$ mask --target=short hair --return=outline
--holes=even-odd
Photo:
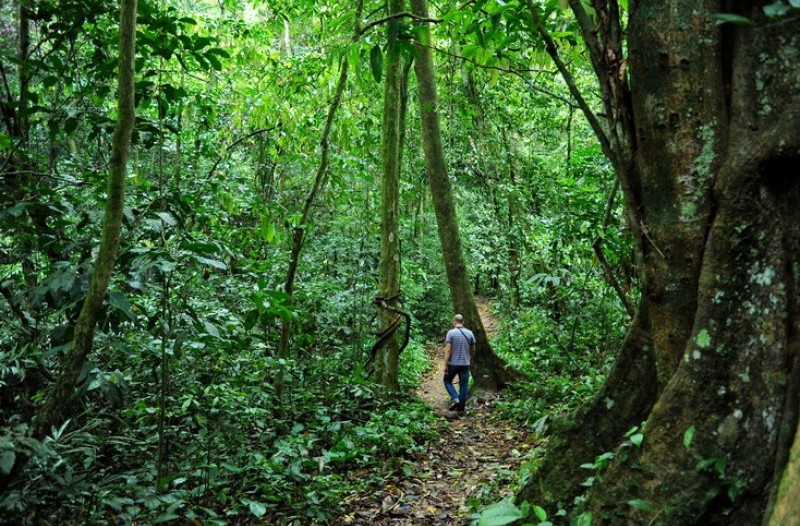
[[[464,317],[460,314],[456,314],[453,319],[454,321],[459,323],[463,323],[464,319]]]

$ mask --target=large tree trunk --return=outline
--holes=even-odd
[[[608,107],[608,151],[625,191],[627,215],[636,236],[644,291],[639,312],[605,388],[580,414],[586,424],[569,426],[553,440],[556,447],[522,494],[532,500],[548,500],[541,488],[564,477],[553,468],[574,474],[577,466],[616,448],[616,461],[594,481],[587,504],[595,524],[758,524],[768,516],[769,500],[782,474],[797,425],[798,385],[798,279],[800,271],[800,183],[796,166],[800,161],[800,86],[796,81],[800,27],[798,21],[765,21],[760,3],[737,4],[737,13],[755,19],[756,27],[716,26],[713,15],[733,9],[716,2],[671,1],[639,3],[630,12],[630,99],[626,99],[624,80],[612,66],[623,55],[613,44],[619,14],[615,3],[594,2],[600,23],[596,28],[577,0],[569,2],[579,19]],[[652,355],[657,382],[651,380],[652,396],[643,396],[642,384],[617,382],[626,361]],[[572,475],[552,498],[565,501],[581,491]],[[641,448],[623,439],[623,431],[644,420]],[[639,399],[616,415],[619,403],[633,395]],[[637,383],[648,381],[643,369],[627,377]]]
[[[777,493],[777,499],[769,521],[767,526],[796,526],[800,525],[800,506],[798,506],[798,495],[800,495],[800,427],[795,430],[794,442],[791,449],[791,455],[786,466],[779,485]]]
[[[419,100],[422,123],[422,138],[429,184],[431,189],[439,236],[454,310],[464,316],[466,326],[474,332],[477,342],[475,362],[475,386],[480,389],[493,390],[503,387],[513,375],[491,348],[478,312],[463,256],[455,207],[441,141],[435,80],[433,62],[430,50],[431,36],[427,23],[423,23],[422,41],[415,44],[417,52],[415,67],[419,90]],[[412,12],[419,18],[428,19],[427,0],[411,0]]]
[[[96,323],[107,291],[119,244],[123,211],[124,189],[126,178],[131,136],[134,124],[134,72],[135,62],[136,0],[122,0],[120,16],[118,115],[118,119],[112,143],[112,151],[107,189],[107,200],[99,248],[86,297],[74,329],[74,339],[72,347],[62,361],[61,373],[45,398],[44,404],[36,416],[31,427],[32,437],[42,440],[52,427],[68,416],[81,371],[92,348]],[[5,488],[21,471],[29,458],[18,457],[10,475],[0,478],[0,490]]]
[[[384,299],[388,306],[395,307],[399,304],[400,284],[399,186],[401,151],[401,101],[402,63],[398,44],[399,40],[400,22],[398,18],[388,20],[387,33],[386,74],[384,92],[382,145],[382,161],[383,167],[382,182],[381,234],[379,297]],[[388,394],[399,390],[398,375],[399,347],[398,340],[398,331],[394,331],[383,346],[377,351],[375,373],[377,382],[382,385]],[[379,318],[382,329],[386,330],[393,322],[398,323],[394,313],[385,309],[380,309]],[[389,16],[403,12],[405,0],[389,0]]]

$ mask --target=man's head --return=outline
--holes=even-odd
[[[459,326],[463,325],[464,317],[460,314],[456,314],[453,319],[453,321],[454,325]]]

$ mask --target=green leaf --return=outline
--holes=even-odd
[[[755,26],[754,22],[748,18],[742,16],[729,13],[718,13],[714,15],[717,25],[728,23],[745,26]]]
[[[13,144],[12,140],[10,136],[4,133],[0,133],[0,150],[8,150],[12,149]]]
[[[714,467],[718,474],[723,476],[725,475],[726,467],[726,462],[725,458],[720,458],[715,459],[717,460],[714,463]]]
[[[0,470],[5,474],[9,474],[14,466],[15,460],[15,455],[14,451],[4,451],[0,456]]]
[[[223,68],[221,61],[214,55],[206,52],[205,57],[211,65],[215,71],[221,71]]]
[[[221,261],[207,258],[197,255],[193,255],[194,259],[201,263],[208,265],[221,270],[226,270],[227,266]]]
[[[382,75],[383,60],[383,56],[379,45],[372,46],[370,53],[370,65],[372,72],[374,78],[377,83],[380,83]]]
[[[166,224],[170,226],[175,226],[177,223],[175,219],[170,213],[166,212],[156,212],[155,214]]]
[[[207,321],[203,321],[203,325],[207,333],[208,334],[216,338],[220,338],[220,334],[217,328],[211,323]]]
[[[265,505],[260,503],[251,501],[249,504],[249,509],[252,514],[257,517],[261,517],[265,514],[267,510]]]
[[[694,424],[685,430],[683,439],[683,443],[684,447],[688,449],[691,445],[694,434],[696,429]]]
[[[638,447],[640,447],[643,441],[644,437],[645,436],[641,433],[638,433],[631,435],[630,440],[632,443]]]
[[[708,468],[716,463],[718,459],[715,456],[714,458],[710,458],[704,459],[698,462],[696,466],[696,471],[701,471]]]
[[[763,8],[765,15],[770,18],[778,18],[782,17],[788,13],[792,9],[784,3],[779,1],[765,6]]]
[[[123,313],[130,321],[136,321],[136,316],[131,310],[132,305],[131,304],[127,297],[120,293],[115,291],[110,291],[108,294],[109,303],[114,309]]]
[[[645,500],[637,499],[627,501],[627,504],[636,509],[647,512],[653,512],[654,510],[651,504]]]
[[[252,309],[246,314],[244,322],[244,328],[248,331],[252,329],[258,322],[260,317],[260,313],[258,309]]]
[[[185,249],[200,254],[215,254],[219,252],[219,248],[215,245],[210,243],[194,242],[185,245]]]
[[[359,47],[355,44],[350,46],[347,55],[347,60],[351,69],[354,71],[358,71],[360,63],[360,51]]]
[[[477,526],[500,526],[513,523],[522,517],[522,511],[509,501],[501,501],[485,508],[481,514],[478,521]]]
[[[168,512],[159,516],[154,522],[154,524],[158,524],[174,520],[180,518],[180,516],[170,512]]]
[[[463,48],[461,52],[461,56],[465,58],[474,58],[478,52],[481,48],[480,46],[472,44],[473,45],[468,45]]]
[[[547,520],[547,513],[542,507],[535,505],[532,508],[535,516],[536,516],[538,520],[543,522]]]

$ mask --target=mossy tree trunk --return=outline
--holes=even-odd
[[[800,506],[798,506],[798,496],[800,496],[800,432],[798,427],[795,431],[794,442],[790,451],[790,455],[777,490],[777,499],[767,526],[800,526]]]
[[[120,25],[118,111],[118,119],[113,137],[105,212],[99,248],[86,297],[74,329],[74,339],[72,347],[63,362],[60,376],[48,394],[43,407],[34,421],[33,435],[41,439],[63,417],[62,412],[72,397],[79,375],[92,346],[96,322],[101,310],[113,269],[120,240],[124,195],[131,136],[134,124],[134,72],[136,17],[137,0],[121,0]]]
[[[379,272],[380,278],[378,295],[385,300],[388,306],[395,307],[399,304],[400,284],[399,196],[399,187],[401,152],[401,107],[402,63],[399,45],[400,22],[399,18],[391,18],[387,24],[386,73],[384,87],[383,123],[382,136],[382,169],[381,242]],[[376,380],[384,389],[387,394],[398,391],[399,332],[395,331],[382,347],[378,350],[375,360],[375,372]],[[382,330],[388,328],[394,320],[395,314],[385,309],[380,309],[379,318]],[[388,4],[390,16],[403,12],[405,0],[390,0]]]
[[[800,86],[797,81],[800,22],[765,20],[761,3],[672,0],[631,4],[626,62],[618,4],[605,1],[592,2],[597,18],[590,17],[579,0],[569,0],[588,47],[603,98],[606,121],[601,123],[580,97],[532,2],[528,3],[540,35],[597,134],[622,183],[628,224],[634,235],[643,289],[637,315],[604,389],[571,420],[556,427],[552,450],[521,496],[535,503],[571,502],[589,472],[578,467],[606,451],[615,451],[616,459],[594,482],[586,505],[596,524],[730,524],[758,524],[769,516],[770,499],[784,470],[797,423],[797,367],[800,259],[800,134]],[[755,21],[754,27],[715,24],[715,13],[732,11]],[[644,422],[641,448],[624,441],[624,432]]]
[[[100,313],[113,269],[120,240],[124,195],[131,136],[134,124],[134,74],[135,62],[136,0],[121,0],[119,53],[118,118],[113,138],[107,190],[106,207],[98,253],[94,265],[86,297],[74,328],[72,348],[62,360],[60,374],[47,394],[43,405],[32,422],[31,433],[34,438],[41,440],[50,432],[51,428],[67,418],[73,406],[73,398],[81,373],[92,347],[97,319]],[[21,471],[29,458],[19,456],[9,476],[0,477],[0,489],[5,488]]]
[[[477,309],[462,250],[454,200],[441,141],[434,69],[430,48],[431,36],[427,23],[423,22],[422,41],[415,44],[417,55],[414,63],[419,92],[419,102],[422,121],[422,139],[426,162],[426,166],[450,292],[454,311],[464,316],[466,326],[474,332],[477,341],[475,363],[475,386],[481,389],[494,390],[504,386],[513,375],[498,356],[492,350]],[[421,19],[428,19],[427,0],[411,0],[412,14]]]

